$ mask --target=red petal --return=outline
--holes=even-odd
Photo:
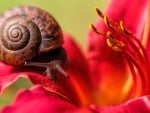
[[[6,107],[2,109],[0,113],[69,113],[77,109],[70,101],[60,95],[57,94],[53,92],[48,92],[41,87],[39,86],[37,86],[29,90],[24,90],[20,91],[20,92],[17,96],[14,102],[10,106],[6,106]]]

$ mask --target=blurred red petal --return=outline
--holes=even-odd
[[[16,98],[12,104],[12,105],[7,106],[2,109],[0,113],[71,113],[71,111],[75,111],[77,109],[70,101],[58,94],[53,92],[48,92],[40,86],[35,86],[35,87],[29,90],[21,90],[19,94],[18,93]]]
[[[127,102],[126,103],[114,106],[104,107],[99,109],[99,112],[102,113],[111,113],[109,112],[114,113],[149,113],[150,111],[150,96],[143,96],[145,97],[141,97]]]
[[[86,108],[79,109],[77,112],[74,113],[149,113],[150,111],[150,96],[145,96],[143,97],[142,97],[129,101],[119,105],[110,106],[106,106],[104,107],[91,105],[90,107]]]
[[[76,77],[79,77],[84,78],[84,81],[88,81],[89,83],[89,76],[88,67],[88,63],[86,58],[82,50],[79,45],[76,45],[78,44],[74,41],[72,36],[66,33],[64,33],[65,42],[64,44],[64,48],[66,49],[69,61],[68,71],[72,74],[76,73]]]
[[[17,94],[16,98],[12,104],[3,108],[2,108],[0,113],[41,113],[64,113],[149,113],[150,111],[150,96],[139,97],[139,98],[132,100],[129,101],[119,105],[110,106],[106,106],[104,107],[92,105],[86,108],[79,108],[77,107],[67,99],[64,97],[54,92],[49,92],[41,87],[42,86],[33,86],[35,87],[29,90],[23,90],[18,94]],[[36,104],[37,106],[37,107],[35,106]]]
[[[75,42],[76,41],[74,41],[72,36],[66,33],[64,33],[65,42],[64,44],[64,48],[66,49],[69,61],[69,63],[67,71],[68,72],[70,76],[70,80],[73,85],[75,89],[77,94],[78,94],[80,98],[79,100],[81,100],[81,105],[86,105],[90,103],[90,97],[91,95],[89,91],[91,89],[89,75],[88,63],[87,60],[84,55],[83,52]]]

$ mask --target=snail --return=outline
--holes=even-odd
[[[19,6],[11,9],[5,12],[0,17],[0,61],[1,61],[7,64],[17,66],[15,67],[24,66],[30,66],[41,67],[46,68],[46,75],[50,77],[53,80],[58,72],[66,76],[68,75],[65,71],[66,66],[67,58],[66,52],[62,46],[63,42],[64,42],[61,28],[58,23],[51,14],[50,14],[44,10],[33,6]]]

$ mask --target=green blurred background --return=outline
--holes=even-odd
[[[103,11],[108,1],[106,0],[1,0],[0,3],[0,14],[6,10],[12,7],[19,5],[30,5],[37,6],[48,11],[49,12],[54,16],[59,23],[63,30],[71,34],[84,51],[86,48],[86,35],[87,31],[89,28],[89,24],[95,21],[97,18],[98,17],[95,12],[94,8],[97,7],[98,7]],[[19,89],[24,88],[28,88],[32,85],[31,84],[28,80],[22,78],[18,80],[14,83],[14,84],[7,88],[4,92],[0,97],[0,107],[1,107],[11,102],[15,96],[15,94]]]

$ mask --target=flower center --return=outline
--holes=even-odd
[[[111,48],[112,48],[113,51],[121,53],[122,55],[125,59],[129,67],[133,80],[132,86],[133,86],[131,94],[131,97],[134,97],[147,94],[150,90],[149,83],[150,81],[148,75],[149,77],[150,70],[149,63],[145,49],[141,43],[133,33],[125,27],[123,21],[121,21],[118,23],[111,20],[106,16],[97,8],[96,7],[96,11],[98,15],[102,18],[106,26],[106,32],[100,32],[92,23],[91,25],[92,29],[99,35],[102,35],[106,40],[107,45]]]

